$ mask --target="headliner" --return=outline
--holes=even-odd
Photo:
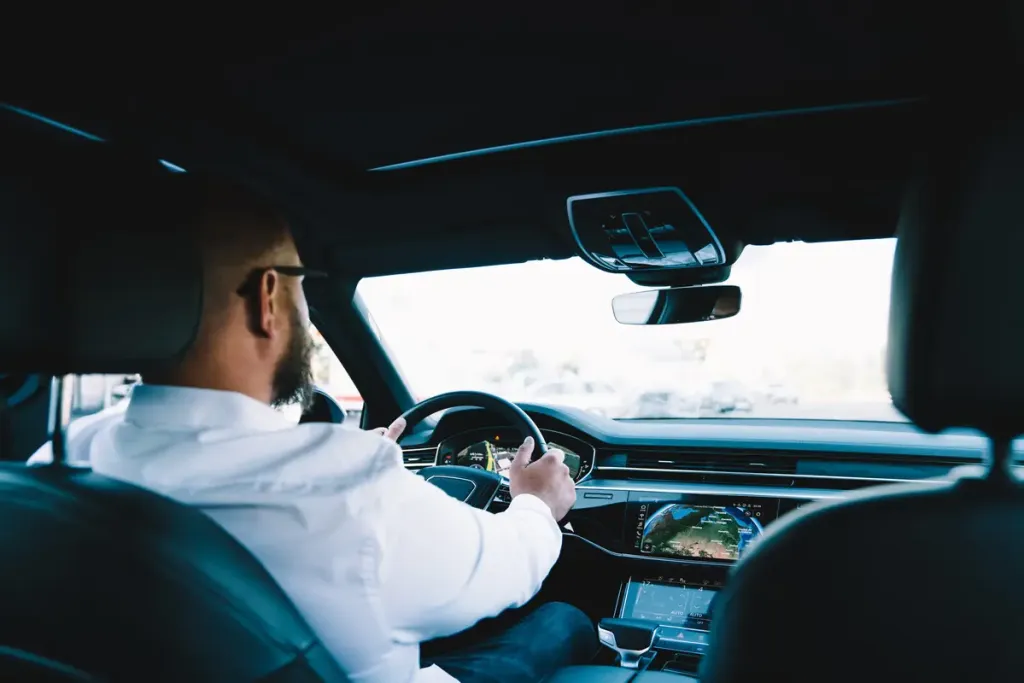
[[[44,24],[45,34],[26,29],[4,49],[23,50],[5,75],[2,99],[109,139],[130,143],[187,168],[205,168],[241,178],[269,193],[290,212],[305,242],[337,267],[359,275],[571,255],[563,210],[567,194],[673,183],[682,186],[725,239],[756,244],[796,238],[813,240],[890,235],[912,160],[921,104],[661,128],[615,137],[593,137],[374,174],[370,168],[559,136],[787,109],[926,98],[950,93],[977,75],[976,65],[999,63],[1003,21],[980,14],[939,16],[935,7],[917,3],[858,2],[842,7],[806,0],[772,11],[757,2],[727,2],[703,13],[664,2],[641,6],[559,5],[557,10],[534,2],[424,9],[396,4],[349,11],[334,21],[248,9],[243,32],[235,18],[162,17],[158,33],[67,21],[68,30]],[[66,59],[26,60],[24,49]]]

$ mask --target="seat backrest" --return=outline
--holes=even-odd
[[[0,561],[0,601],[3,605],[0,643],[96,676],[99,680],[174,681],[344,681],[345,677],[269,574],[249,552],[203,513],[136,487],[70,467],[29,467],[12,465],[0,469],[0,546],[6,549]],[[6,665],[0,658],[0,678]]]
[[[322,423],[341,424],[345,422],[346,416],[344,410],[330,394],[317,387],[313,391],[312,400],[310,405],[301,416],[300,423]]]
[[[39,680],[44,672],[55,680],[158,681],[345,681],[346,677],[275,581],[249,552],[203,513],[147,491],[73,467],[5,464],[0,473],[0,680]],[[5,155],[0,160],[0,371],[49,375],[91,372],[131,373],[157,367],[185,351],[195,335],[202,305],[202,274],[195,237],[175,224],[175,196],[166,190],[168,173],[156,164],[128,164],[122,155],[108,154],[100,142],[70,149],[55,141],[34,141],[0,130]]]
[[[809,507],[774,525],[737,567],[714,607],[710,650],[701,670],[701,683],[739,682],[775,678],[793,681],[1004,681],[1020,678],[1024,618],[1024,488],[1009,468],[994,468],[990,477],[977,468],[945,486],[906,485],[866,489],[841,502]],[[922,428],[932,432],[951,427],[974,427],[994,438],[995,453],[1009,453],[1010,439],[1024,432],[1024,356],[1019,345],[1024,319],[1024,272],[1019,259],[1024,239],[1024,118],[966,120],[938,119],[928,145],[930,162],[909,192],[900,221],[892,288],[888,373],[893,402]]]

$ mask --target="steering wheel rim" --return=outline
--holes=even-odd
[[[533,438],[535,443],[533,459],[537,459],[547,451],[547,446],[543,436],[534,421],[517,405],[499,397],[485,392],[473,391],[456,391],[438,395],[424,400],[403,413],[401,417],[406,420],[406,430],[438,411],[454,407],[479,407],[498,413],[522,433]]]
[[[497,413],[525,436],[531,436],[535,442],[533,460],[547,452],[547,445],[537,425],[521,408],[506,400],[488,393],[475,391],[457,391],[441,394],[424,400],[403,413],[401,417],[406,420],[406,430],[436,412],[454,407],[479,407]],[[480,509],[486,509],[506,480],[497,473],[455,465],[435,465],[420,469],[418,474],[451,496]]]

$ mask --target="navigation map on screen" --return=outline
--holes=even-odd
[[[752,542],[763,533],[760,504],[715,505],[684,503],[670,503],[661,505],[645,516],[640,547],[642,553],[688,558],[735,561]]]

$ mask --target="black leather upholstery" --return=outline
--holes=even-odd
[[[600,666],[574,666],[561,669],[553,676],[548,679],[543,683],[691,683],[697,680],[684,675],[657,671],[638,672],[620,667]]]
[[[1024,358],[1019,341],[1024,337],[1024,270],[1021,266],[1024,238],[1024,118],[1007,118],[988,122],[958,119],[937,121],[927,169],[908,194],[900,220],[894,272],[888,348],[888,382],[895,405],[921,427],[933,431],[955,426],[975,427],[987,433],[1009,437],[1024,433]]]
[[[326,392],[319,388],[314,388],[312,402],[308,409],[304,411],[300,419],[300,423],[325,423],[340,424],[344,423],[346,416],[344,411],[335,399]]]
[[[739,566],[714,606],[710,650],[701,669],[701,683],[713,683],[775,679],[793,681],[1006,681],[1019,677],[1019,640],[1024,632],[1024,592],[1017,588],[1024,573],[1024,551],[1015,539],[1024,537],[1024,496],[1017,486],[995,491],[976,480],[927,490],[912,484],[866,490],[854,499],[802,512],[771,531]]]
[[[0,592],[5,616],[0,621],[0,643],[88,672],[104,681],[344,681],[344,676],[274,581],[243,547],[204,514],[138,488],[74,468],[29,468],[9,466],[0,469],[0,541],[5,549],[0,566]]]
[[[193,233],[177,224],[180,201],[174,193],[187,191],[186,181],[154,164],[131,163],[98,147],[69,151],[53,144],[10,144],[9,131],[0,138],[5,153],[0,162],[0,283],[4,296],[0,298],[0,364],[4,372],[87,373],[143,372],[184,352],[196,333],[202,299],[200,258]]]
[[[257,681],[270,682],[343,681],[347,679],[261,564],[215,523],[197,511],[141,489],[70,467],[6,465],[0,471],[0,680],[211,681]],[[56,374],[68,372],[135,372],[159,365],[187,349],[198,325],[202,291],[197,250],[187,231],[171,232],[175,207],[161,183],[162,174],[142,164],[128,165],[106,154],[99,144],[69,152],[44,142],[27,149],[18,141],[6,146],[0,169],[0,370]]]
[[[906,485],[867,489],[842,502],[808,508],[773,526],[738,566],[714,606],[710,647],[699,677],[703,683],[773,680],[804,681],[1005,681],[1020,678],[1020,647],[1024,634],[1024,544],[1024,492],[1017,480],[1006,477],[983,479],[966,472],[956,484]],[[888,373],[894,401],[914,420],[931,431],[954,425],[974,426],[1006,438],[1024,429],[1024,357],[1019,346],[1024,317],[1024,271],[1018,261],[1023,246],[1024,138],[1020,124],[1000,122],[967,130],[949,128],[925,177],[911,192],[900,225],[892,294]]]

